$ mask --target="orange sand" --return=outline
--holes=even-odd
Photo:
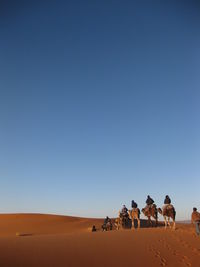
[[[0,215],[0,267],[46,267],[58,267],[63,266],[67,267],[82,266],[94,267],[131,266],[140,267],[155,266],[187,266],[200,267],[200,237],[195,236],[194,226],[188,225],[177,224],[177,230],[173,231],[169,229],[165,230],[163,227],[153,228],[142,228],[139,230],[124,230],[105,232],[98,231],[92,234],[89,229],[94,223],[99,229],[103,220],[50,215],[28,214],[13,214],[11,215]],[[22,236],[15,236],[17,232]]]

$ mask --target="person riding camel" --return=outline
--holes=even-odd
[[[146,204],[149,206],[153,204],[154,202],[154,200],[148,195],[147,197]]]
[[[105,225],[110,222],[111,222],[111,220],[107,215],[105,219],[104,218],[104,223]]]
[[[122,220],[122,225],[125,226],[129,217],[128,210],[124,204],[120,213],[120,216]]]
[[[151,208],[151,207],[154,203],[154,201],[148,194],[146,202],[146,207],[145,208],[146,210],[150,208]]]
[[[171,200],[169,196],[167,195],[166,195],[164,200],[163,211],[164,212],[165,212],[167,208],[171,206]]]
[[[121,211],[122,218],[123,217],[128,217],[128,210],[124,204]]]
[[[167,204],[171,204],[171,200],[169,196],[167,194],[165,197],[164,204],[169,205]]]
[[[107,216],[106,217],[104,220],[104,222],[102,226],[102,230],[105,231],[112,230],[112,223],[111,219]]]
[[[136,209],[138,205],[137,204],[134,200],[132,200],[131,205],[133,209]]]

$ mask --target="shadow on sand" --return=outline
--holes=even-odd
[[[33,234],[31,233],[16,233],[16,236],[22,237],[33,236]]]
[[[140,228],[144,228],[159,227],[164,227],[164,222],[158,222],[157,226],[155,220],[152,220],[152,225],[150,225],[148,224],[148,220],[142,219],[140,221]],[[137,220],[134,220],[134,227],[137,228],[138,228]]]

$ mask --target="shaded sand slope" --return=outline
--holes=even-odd
[[[15,217],[17,215],[0,215],[0,228],[5,227],[5,221],[8,220],[7,228],[7,234],[2,234],[2,228],[0,232],[0,266],[3,267],[52,266],[65,266],[69,267],[80,266],[108,267],[129,266],[143,267],[150,266],[189,266],[200,267],[200,238],[195,236],[193,227],[186,225],[177,225],[177,231],[165,230],[162,228],[143,228],[139,230],[126,230],[106,232],[100,232],[92,233],[88,231],[88,227],[92,224],[96,223],[100,225],[102,221],[97,219],[86,219],[60,216],[42,215],[19,215]],[[34,235],[17,237],[13,234],[16,228],[9,222],[10,218],[19,227],[27,228],[22,232],[31,231]],[[65,227],[69,228],[66,231]]]
[[[55,234],[60,234],[76,232],[82,232],[87,231],[90,226],[94,224],[100,227],[104,219],[97,219],[83,218],[67,216],[54,215],[34,214],[0,214],[0,236],[5,236],[14,235],[18,232],[23,234],[32,235]]]
[[[87,218],[67,216],[54,215],[42,214],[0,214],[0,236],[4,236],[15,235],[16,233],[20,233],[28,235],[34,235],[55,234],[59,234],[78,232],[84,232],[89,230],[94,224],[99,230],[103,223],[104,219]],[[141,227],[146,227],[146,220],[141,220]],[[160,227],[164,223],[159,223]]]

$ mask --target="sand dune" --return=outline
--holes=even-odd
[[[108,267],[115,266],[134,266],[138,267],[149,266],[189,266],[200,267],[200,239],[195,234],[194,227],[189,225],[177,224],[177,231],[166,230],[162,227],[154,228],[142,228],[139,230],[125,230],[106,232],[99,231],[92,234],[89,229],[94,223],[99,229],[102,223],[102,219],[93,219],[51,215],[33,214],[12,214],[10,215],[0,215],[0,267],[6,267],[57,266],[65,266],[69,267],[80,266]],[[16,237],[16,232],[22,235]]]
[[[8,236],[12,235],[12,236],[16,234],[16,232],[32,235],[58,234],[63,234],[76,232],[83,232],[88,231],[88,226],[90,229],[92,224],[96,224],[99,228],[103,221],[102,219],[97,219],[83,218],[67,216],[50,215],[38,214],[2,214],[0,217],[0,236]]]

